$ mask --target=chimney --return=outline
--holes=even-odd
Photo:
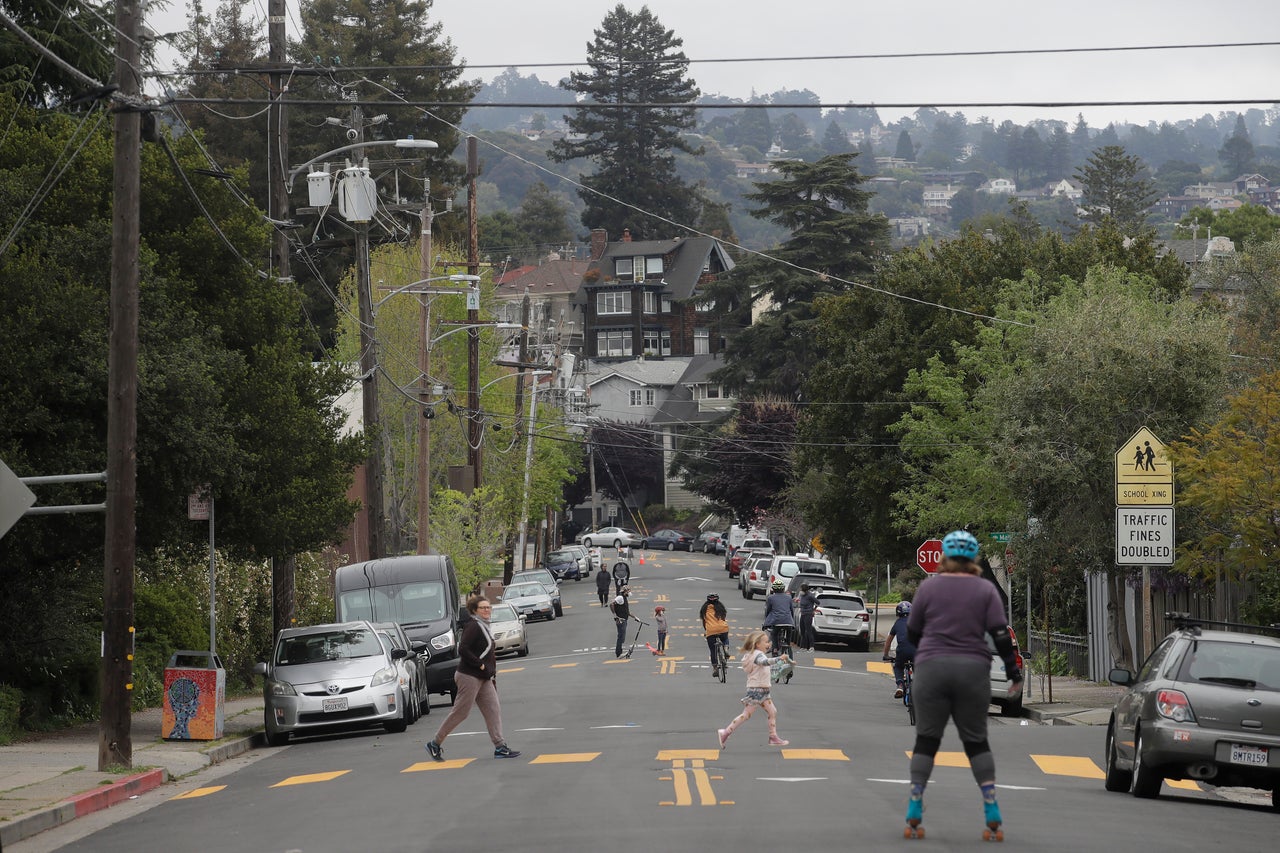
[[[622,242],[631,242],[632,240],[630,233],[629,228],[624,228],[624,230],[621,239]]]
[[[597,228],[591,230],[590,241],[590,259],[594,261],[602,258],[607,246],[608,239],[606,230],[602,228]]]

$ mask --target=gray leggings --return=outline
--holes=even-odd
[[[927,782],[933,769],[934,759],[948,721],[953,719],[977,783],[982,784],[995,782],[995,767],[987,739],[987,719],[990,702],[990,663],[963,657],[937,657],[915,663],[912,690],[913,703],[916,709],[916,743],[910,765],[911,783],[923,785]]]

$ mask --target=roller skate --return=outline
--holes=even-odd
[[[984,818],[987,826],[983,831],[983,840],[988,841],[1002,842],[1004,838],[1002,827],[1002,817],[997,803],[993,797],[984,799]]]
[[[923,803],[921,795],[914,794],[909,797],[906,814],[906,826],[904,830],[904,838],[911,839],[922,839],[926,836],[922,825]]]

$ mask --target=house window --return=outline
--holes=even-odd
[[[722,386],[708,383],[709,384],[698,384],[690,386],[691,393],[694,400],[713,399],[720,399],[725,397]]]
[[[643,294],[643,312],[647,314],[654,314],[658,313],[658,293],[655,291],[645,291]]]
[[[664,356],[668,356],[672,354],[672,336],[670,330],[664,330],[661,332],[660,347],[660,353]]]
[[[660,255],[655,257],[649,257],[645,259],[645,267],[646,277],[653,275],[661,276],[664,273],[663,260]]]
[[[672,307],[671,297],[664,293],[661,297],[661,313],[671,313]]]
[[[632,258],[634,271],[633,280],[636,282],[643,282],[645,278],[645,260],[643,256],[636,256]]]
[[[710,349],[709,345],[710,341],[709,330],[706,328],[695,328],[693,338],[693,355],[710,354]]]
[[[651,407],[655,405],[655,391],[652,389],[634,389],[629,391],[629,402],[631,407],[636,407],[647,406]]]
[[[615,261],[615,275],[618,280],[622,281],[631,279],[633,274],[633,258],[617,258]]]
[[[631,310],[631,291],[605,291],[597,294],[597,315],[616,314],[629,314]]]
[[[597,332],[597,357],[619,357],[632,355],[632,334],[630,330],[611,330]]]
[[[643,354],[647,356],[656,355],[660,354],[661,342],[661,334],[659,330],[645,330],[643,340]]]

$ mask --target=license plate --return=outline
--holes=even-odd
[[[326,698],[322,700],[322,712],[327,713],[344,711],[348,710],[348,701],[347,697],[337,697],[335,698]]]
[[[1268,748],[1236,744],[1230,744],[1230,763],[1258,766],[1266,766],[1268,762]]]
[[[852,617],[829,617],[831,624],[836,625],[846,625],[850,623]]]

